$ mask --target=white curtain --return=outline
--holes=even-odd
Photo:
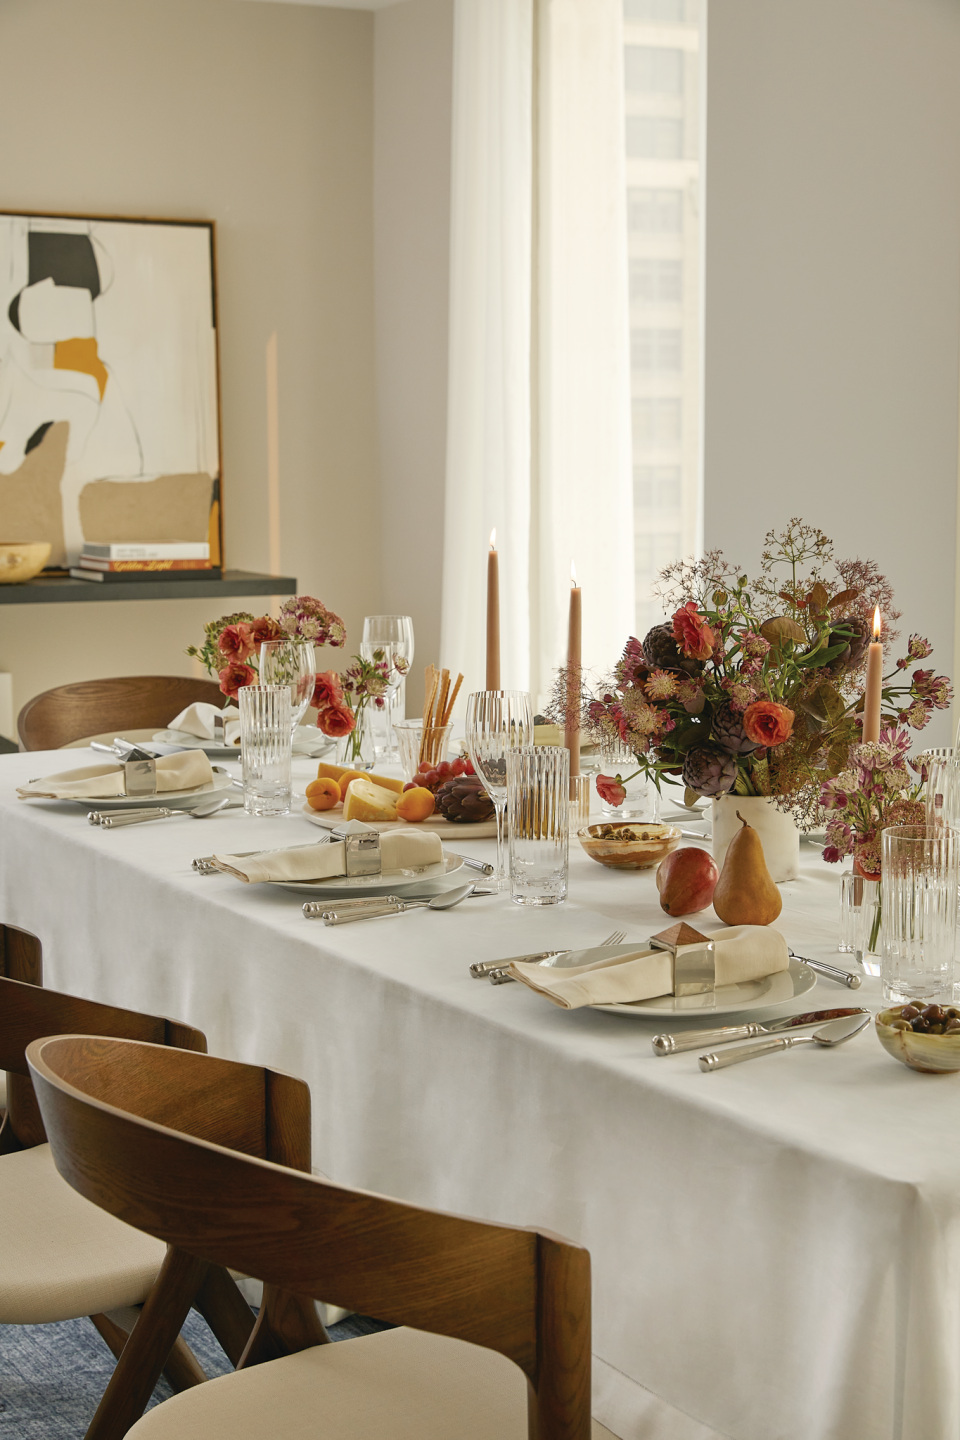
[[[490,530],[496,526],[501,578],[502,682],[505,688],[530,688],[539,704],[565,654],[571,560],[583,591],[583,664],[589,669],[606,669],[617,657],[634,624],[633,514],[630,448],[629,346],[623,125],[622,0],[536,0],[538,36],[534,54],[534,0],[457,0],[455,28],[450,354],[442,641],[442,663],[465,670],[465,691],[483,686],[485,559]]]
[[[441,663],[465,673],[462,695],[485,687],[485,601],[489,532],[496,528],[500,567],[501,631],[501,678],[504,688],[528,689],[530,678],[530,410],[532,122],[533,94],[533,0],[457,0],[455,12],[452,182],[450,342]]]

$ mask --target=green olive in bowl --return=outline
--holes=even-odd
[[[918,1003],[891,1007],[879,1012],[875,1018],[876,1033],[885,1050],[910,1068],[926,1073],[948,1073],[960,1071],[960,1007]]]

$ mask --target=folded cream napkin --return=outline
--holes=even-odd
[[[247,856],[213,855],[213,863],[216,868],[249,883],[288,881],[298,882],[331,878],[345,875],[344,842],[340,840],[327,843],[311,844]],[[381,835],[381,862],[383,875],[408,870],[418,870],[443,861],[442,841],[436,834],[409,829],[403,829],[387,835]]]
[[[98,799],[125,795],[124,771],[120,765],[109,762],[104,764],[79,768],[44,777],[17,789],[19,798]],[[192,790],[212,782],[213,774],[209,759],[203,751],[189,750],[159,757],[156,762],[157,792]]]
[[[599,1004],[631,1003],[673,993],[673,956],[670,952],[638,948],[634,951],[583,966],[564,968],[545,967],[529,962],[515,962],[509,967],[512,975],[560,1007],[570,1009]],[[715,949],[715,982],[717,986],[754,980],[787,969],[789,961],[788,943],[779,932],[764,926],[739,926],[716,932],[710,936]]]
[[[222,711],[212,704],[205,702],[197,702],[187,707],[170,722],[167,728],[171,730],[179,730],[203,740],[214,740],[214,716],[221,715],[228,722],[239,722],[239,710],[233,706],[227,706]],[[233,731],[227,743],[239,744],[239,724],[235,723],[232,727],[227,725],[228,736]]]

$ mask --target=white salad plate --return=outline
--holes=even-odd
[[[213,766],[213,781],[187,790],[163,791],[154,795],[136,796],[118,795],[103,797],[69,797],[67,802],[80,805],[87,809],[99,811],[164,807],[179,809],[189,809],[208,795],[228,790],[234,785],[234,777],[221,767]]]
[[[286,890],[307,895],[336,898],[354,896],[359,892],[372,896],[388,895],[445,880],[464,866],[463,856],[446,853],[442,862],[416,869],[407,869],[382,875],[349,878],[343,875],[320,880],[293,882],[276,881],[268,882]]]
[[[671,995],[621,1004],[597,1005],[588,1008],[619,1014],[661,1019],[665,1016],[705,1018],[738,1014],[789,1003],[807,993],[816,983],[816,974],[800,961],[790,960],[788,969],[757,980],[722,986],[710,994],[678,997]],[[643,944],[634,943],[577,950],[540,962],[543,965],[560,969],[590,964],[601,959],[643,950]]]
[[[415,822],[415,828],[440,833],[448,840],[461,837],[466,840],[496,837],[497,829],[495,819],[474,823],[452,823],[442,816],[434,815],[423,821]],[[329,831],[343,824],[342,808],[336,808],[326,811],[316,811],[306,802],[302,808],[302,813],[311,823]],[[413,822],[396,821],[368,822],[380,833],[387,833],[397,827],[404,826],[413,829]]]

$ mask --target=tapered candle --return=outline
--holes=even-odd
[[[567,664],[567,697],[565,735],[565,744],[570,753],[570,778],[580,775],[580,690],[582,615],[581,603],[582,593],[576,582],[575,565],[571,562],[571,585],[569,611]]]
[[[500,620],[498,554],[496,548],[496,528],[491,531],[487,573],[486,659],[486,690],[497,690],[501,689],[500,674]]]
[[[873,629],[874,641],[870,644],[868,652],[864,698],[864,719],[862,736],[863,742],[875,742],[879,740],[881,721],[882,693],[883,647],[879,639],[881,628],[881,619],[878,605],[875,610]]]

